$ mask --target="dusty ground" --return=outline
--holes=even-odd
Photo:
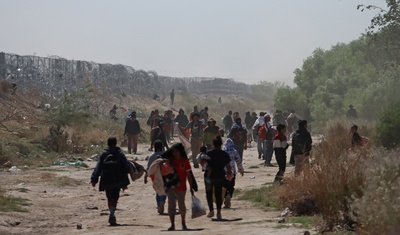
[[[109,227],[107,222],[108,218],[105,195],[89,185],[89,179],[95,162],[86,162],[90,165],[89,169],[64,166],[53,166],[44,170],[29,170],[17,172],[0,172],[2,187],[6,189],[8,194],[29,199],[33,205],[27,207],[29,212],[0,213],[0,234],[167,234],[175,234],[171,232],[164,232],[169,226],[169,216],[159,216],[156,211],[155,194],[150,183],[145,185],[141,179],[131,184],[128,190],[123,193],[120,200],[119,209],[116,214],[118,222],[123,226],[115,227]],[[204,216],[200,218],[187,220],[188,227],[194,229],[203,229],[199,231],[190,231],[185,233],[194,234],[244,234],[248,235],[255,234],[303,234],[305,229],[295,227],[279,228],[278,223],[280,212],[274,211],[267,212],[254,207],[249,201],[239,201],[234,198],[232,202],[233,209],[225,209],[222,213],[223,217],[227,219],[243,218],[235,222],[213,222]],[[236,188],[243,190],[262,186],[267,183],[271,183],[278,167],[268,168],[260,166],[262,162],[257,158],[256,147],[245,151],[245,168],[247,173],[242,177],[237,178]],[[202,175],[200,170],[194,169],[200,189],[196,195],[206,204]],[[140,164],[147,164],[143,159],[149,154],[146,150],[148,145],[140,147],[141,154],[137,156]],[[188,192],[186,200],[186,204],[189,210],[188,217],[190,216],[190,197]],[[82,224],[82,230],[77,229],[78,223]],[[177,216],[177,228],[179,229],[180,221]],[[21,222],[16,226],[9,225],[16,222]],[[291,172],[293,168],[289,167],[287,172]],[[252,166],[259,166],[258,168],[248,168]]]

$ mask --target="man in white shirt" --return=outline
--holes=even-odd
[[[258,118],[255,122],[253,126],[253,128],[256,132],[258,136],[258,131],[261,126],[263,126],[265,122],[264,118],[265,112],[260,112],[260,116]],[[258,158],[261,159],[265,149],[265,142],[266,141],[257,139],[257,146],[258,154],[259,154]]]

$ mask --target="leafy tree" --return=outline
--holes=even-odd
[[[400,143],[400,134],[399,136],[400,128],[400,102],[398,102],[387,106],[382,113],[377,124],[377,131],[376,129],[378,139],[383,146],[387,148],[392,148],[397,147]]]

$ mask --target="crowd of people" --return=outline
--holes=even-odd
[[[198,107],[194,106],[189,118],[181,108],[176,117],[171,110],[167,110],[162,116],[158,110],[152,111],[146,123],[151,127],[151,144],[149,151],[153,152],[148,159],[147,170],[144,177],[144,183],[147,184],[150,176],[156,195],[157,210],[159,214],[164,214],[166,205],[171,224],[169,230],[175,230],[175,216],[177,203],[181,217],[182,229],[187,230],[185,198],[188,184],[192,196],[198,188],[192,169],[192,163],[194,168],[201,168],[204,173],[204,184],[209,212],[207,217],[222,220],[221,210],[223,205],[227,208],[231,208],[231,199],[235,190],[235,183],[237,174],[244,175],[243,160],[244,152],[252,142],[257,142],[258,157],[263,160],[266,167],[273,166],[271,162],[274,151],[279,168],[275,178],[275,182],[281,182],[285,173],[287,158],[286,154],[289,143],[287,135],[291,133],[292,155],[295,166],[295,174],[300,174],[303,165],[307,162],[312,144],[311,136],[307,129],[307,120],[298,120],[293,110],[286,115],[278,109],[273,117],[265,112],[256,113],[246,112],[243,124],[239,112],[230,111],[222,119],[223,128],[217,126],[217,121],[209,116],[207,107],[199,111]],[[99,161],[91,177],[91,182],[94,187],[101,177],[99,190],[106,192],[110,214],[109,221],[110,225],[116,225],[115,212],[119,196],[120,189],[125,189],[130,184],[126,174],[130,171],[129,163],[121,149],[117,147],[117,140],[111,137],[108,141],[108,148],[100,154]],[[131,112],[126,122],[124,134],[128,140],[128,153],[137,153],[137,142],[141,129],[135,112]],[[189,138],[191,157],[188,156],[188,149],[181,143],[169,145],[174,137],[174,127],[180,135]],[[293,121],[297,121],[298,129],[294,126]],[[113,167],[118,169],[112,172]],[[217,206],[214,211],[214,202]],[[292,134],[290,130],[295,130]]]

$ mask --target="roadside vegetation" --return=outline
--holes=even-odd
[[[0,212],[28,212],[27,206],[28,208],[31,204],[29,201],[29,200],[23,198],[10,196],[5,195],[3,190],[0,190]]]

